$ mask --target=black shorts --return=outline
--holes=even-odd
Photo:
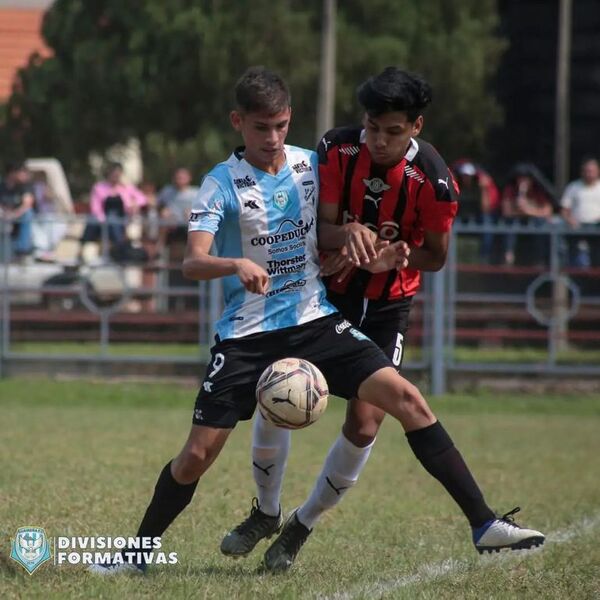
[[[319,368],[327,380],[330,393],[346,398],[355,397],[362,382],[379,369],[391,366],[390,361],[377,345],[355,328],[338,313],[299,326],[216,342],[211,351],[211,360],[196,400],[192,423],[218,428],[232,428],[240,420],[251,419],[256,406],[255,390],[257,381],[266,367],[276,360],[289,357],[302,358],[308,360]]]
[[[344,317],[380,347],[392,362],[397,371],[401,369],[412,301],[412,297],[405,298],[398,300],[370,300],[354,295],[343,295],[328,291],[328,299],[340,312]]]

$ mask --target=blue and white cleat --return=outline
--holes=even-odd
[[[543,545],[545,540],[545,535],[538,531],[521,527],[516,524],[513,519],[513,515],[520,511],[520,507],[516,507],[501,517],[487,522],[483,526],[473,529],[473,541],[477,550],[480,554],[498,552],[505,549],[516,550],[520,550],[529,549]]]
[[[105,577],[109,577],[122,574],[144,575],[147,567],[146,563],[134,563],[128,562],[123,559],[119,560],[118,561],[114,556],[110,562],[93,564],[88,567],[88,572]]]

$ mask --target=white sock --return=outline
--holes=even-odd
[[[308,499],[298,510],[296,514],[299,521],[310,530],[324,512],[334,507],[351,487],[355,485],[361,472],[365,465],[375,441],[363,448],[355,446],[341,433],[331,448],[325,462],[324,466]]]
[[[261,512],[271,516],[277,516],[280,511],[280,502],[281,490],[291,439],[291,431],[274,426],[268,422],[257,412],[253,423],[252,460],[253,475],[257,486],[257,495]]]

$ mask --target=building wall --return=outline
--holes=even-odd
[[[25,8],[19,6],[14,1],[10,7],[4,3],[0,4],[0,102],[5,101],[10,95],[15,75],[18,69],[26,65],[29,57],[35,51],[46,57],[51,53],[44,43],[40,31],[45,8],[33,6]]]

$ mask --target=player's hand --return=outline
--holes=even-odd
[[[368,264],[372,261],[377,259],[377,252],[375,246],[378,238],[377,234],[362,224],[354,222],[345,225],[346,233],[345,246],[348,252],[348,257],[350,261],[354,266],[358,266]]]
[[[241,258],[236,263],[236,273],[246,290],[255,294],[264,295],[268,289],[269,281],[269,277],[266,271],[261,267],[249,259]]]
[[[407,267],[410,253],[410,249],[408,245],[405,241],[401,240],[391,244],[385,243],[385,245],[379,243],[375,246],[378,250],[378,257],[369,270],[372,272],[382,272],[392,270],[401,270]]]
[[[324,277],[332,275],[349,265],[353,267],[352,263],[349,261],[348,256],[347,248],[344,247],[339,250],[326,252],[321,253],[320,275]]]

